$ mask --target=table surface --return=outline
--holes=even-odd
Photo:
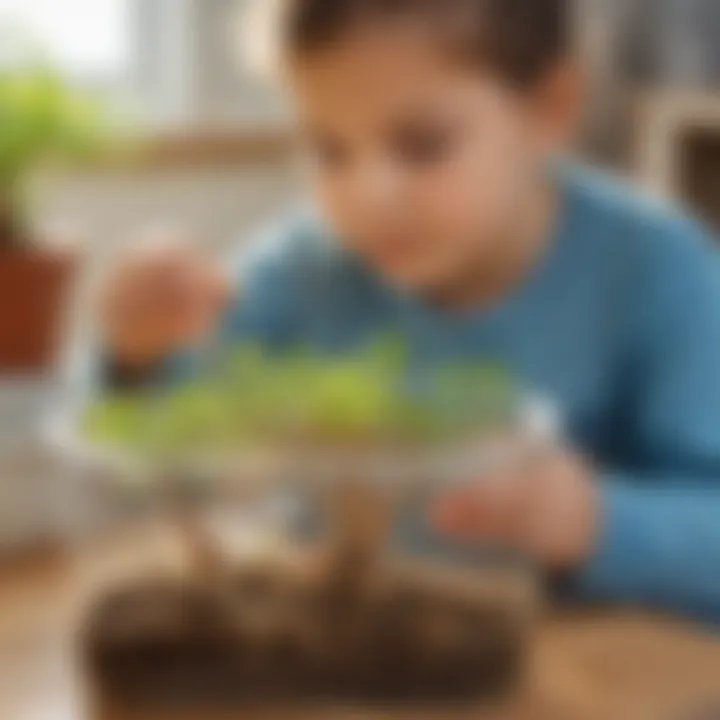
[[[487,717],[500,720],[697,720],[720,718],[720,638],[678,622],[629,613],[557,615],[549,613],[538,629],[525,690],[507,707],[483,711],[428,713],[428,718],[467,720]],[[81,609],[76,563],[69,560],[66,554],[51,553],[0,571],[0,718],[10,720],[162,720],[117,712],[92,713],[85,706],[80,679],[72,664],[73,630]],[[391,716],[381,713],[345,713],[337,711],[311,714],[312,720],[384,720]],[[187,720],[216,720],[205,713]],[[424,720],[422,713],[411,713],[412,720]],[[137,552],[126,551],[132,563],[138,556]],[[392,720],[402,720],[402,714],[392,712]],[[242,720],[256,720],[243,713]]]

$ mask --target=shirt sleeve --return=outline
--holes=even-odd
[[[223,323],[221,341],[228,343],[255,342],[269,349],[282,349],[296,342],[301,333],[305,286],[310,280],[302,277],[305,267],[303,248],[305,243],[300,225],[283,224],[261,234],[248,243],[242,251],[229,261],[230,270],[235,279],[237,289],[235,301]]]
[[[608,468],[602,478],[603,524],[599,546],[590,562],[566,582],[566,590],[585,598],[639,604],[720,621],[720,269],[718,253],[699,232],[684,225],[682,230],[654,238],[653,260],[645,276],[649,285],[639,288],[648,302],[637,302],[636,324],[630,328],[635,359],[628,371],[634,391],[625,398],[628,444],[633,449],[628,467]]]

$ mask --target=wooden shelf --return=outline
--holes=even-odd
[[[636,167],[640,180],[645,186],[661,195],[679,199],[717,231],[720,231],[720,93],[692,93],[666,92],[648,96],[641,102],[636,120]]]
[[[639,178],[648,186],[664,194],[678,196],[683,194],[681,171],[683,141],[689,132],[702,131],[720,133],[720,93],[667,91],[647,94],[639,100],[636,116],[637,137],[636,142],[636,168]]]

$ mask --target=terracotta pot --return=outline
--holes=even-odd
[[[0,250],[0,372],[35,372],[44,370],[55,361],[60,335],[62,315],[65,308],[65,300],[76,263],[74,253],[40,249],[21,249]]]

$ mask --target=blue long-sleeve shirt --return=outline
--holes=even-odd
[[[499,304],[459,316],[431,308],[420,299],[387,286],[378,276],[344,251],[319,222],[306,216],[289,223],[251,255],[242,272],[242,298],[229,317],[226,330],[229,341],[249,338],[280,348],[297,343],[335,349],[346,349],[378,332],[399,332],[418,362],[500,358],[530,387],[554,401],[561,412],[569,441],[601,468],[603,527],[595,555],[565,582],[574,595],[594,600],[640,604],[720,621],[720,257],[698,225],[608,179],[577,168],[561,175],[563,215],[548,252],[526,281]]]

